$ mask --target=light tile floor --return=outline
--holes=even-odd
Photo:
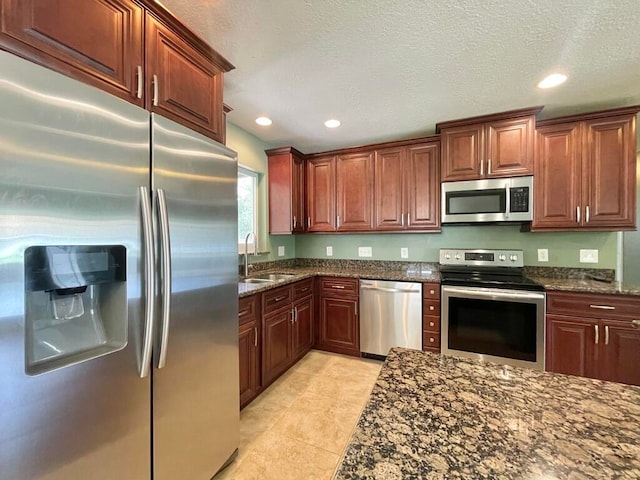
[[[382,362],[339,355],[313,350],[281,377],[241,412],[239,453],[235,462],[217,476],[214,480],[331,480],[352,432],[379,373]]]

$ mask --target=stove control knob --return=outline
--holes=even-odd
[[[447,252],[444,256],[446,260],[449,260],[451,257],[452,256],[448,253]]]
[[[456,254],[455,257],[456,260],[460,260],[461,257],[460,254]]]
[[[505,261],[506,259],[506,255],[504,254],[500,254],[498,257],[499,260],[501,261]]]
[[[518,257],[516,254],[512,254],[511,256],[510,254],[510,260],[513,261],[517,261]]]

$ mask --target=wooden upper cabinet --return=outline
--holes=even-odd
[[[274,234],[286,234],[304,232],[306,227],[305,212],[305,168],[303,154],[291,147],[267,150],[268,164],[269,210],[269,233]]]
[[[143,75],[143,44],[142,40],[143,22],[143,9],[132,0],[0,0],[2,12],[0,39],[0,47],[27,59],[97,87],[137,105],[143,106],[142,91],[138,96],[138,75]]]
[[[439,145],[436,141],[431,143],[402,146],[376,151],[374,174],[374,229],[381,231],[418,230],[440,230],[439,214],[440,186],[439,175]]]
[[[540,122],[537,128],[535,152],[534,211],[532,230],[629,230],[636,228],[636,161],[635,152],[636,142],[635,125],[638,106],[555,119]]]
[[[328,232],[335,231],[336,213],[336,189],[335,166],[335,157],[329,156],[311,159],[307,163],[307,200],[306,204],[307,214],[307,231],[312,232]]]
[[[336,189],[337,197],[336,214],[336,230],[343,231],[372,230],[373,198],[373,151],[354,154],[340,155],[336,156]]]
[[[177,122],[188,126],[219,141],[223,141],[224,130],[223,125],[224,116],[222,106],[223,68],[212,62],[153,16],[147,13],[145,24],[147,52],[146,61],[147,91],[147,108]]]
[[[442,181],[453,181],[514,176],[533,175],[535,116],[542,107],[524,109],[471,118],[440,123],[436,126],[436,131],[441,133],[442,171]]]

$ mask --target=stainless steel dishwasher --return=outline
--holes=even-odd
[[[422,283],[382,281],[378,280],[360,280],[360,349],[363,354],[386,356],[390,348],[397,346],[416,349],[422,349]]]

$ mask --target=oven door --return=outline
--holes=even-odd
[[[545,293],[539,292],[491,288],[442,285],[442,325],[441,348],[442,353],[490,361],[522,367],[544,370],[544,359]]]

